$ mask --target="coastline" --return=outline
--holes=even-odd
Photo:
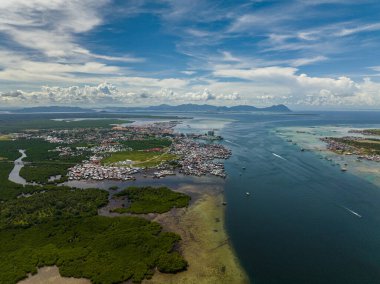
[[[146,284],[169,283],[249,283],[248,278],[240,264],[230,243],[224,225],[225,210],[222,204],[224,198],[222,190],[213,186],[207,186],[203,187],[197,186],[190,185],[179,188],[179,191],[197,196],[190,206],[185,209],[172,211],[157,216],[154,220],[162,225],[164,229],[172,231],[180,235],[182,239],[179,246],[179,249],[189,264],[188,270],[175,274],[164,274],[156,271],[152,279],[142,281]]]
[[[176,274],[166,274],[155,271],[152,279],[141,282],[147,284],[170,283],[249,283],[248,277],[243,269],[240,265],[239,261],[230,243],[225,227],[225,208],[222,204],[224,198],[223,189],[221,184],[183,184],[175,190],[191,195],[192,200],[188,208],[178,208],[162,214],[157,214],[141,216],[161,224],[164,230],[174,232],[180,235],[182,239],[179,244],[178,248],[181,253],[188,262],[189,266],[187,270]],[[67,284],[82,284],[92,283],[87,279],[83,279],[67,278],[60,276],[57,266],[39,268],[37,273],[17,283],[22,284],[52,283]],[[110,217],[115,216],[120,214],[109,214],[102,214]]]
[[[320,140],[320,138],[327,137],[339,137],[350,136],[349,130],[353,129],[356,130],[362,130],[372,126],[366,126],[360,127],[343,125],[345,126],[334,126],[300,127],[283,127],[277,129],[277,135],[287,141],[296,145],[301,149],[313,152],[332,166],[336,166],[342,168],[351,173],[366,180],[371,183],[377,186],[380,186],[380,163],[374,161],[358,160],[356,155],[339,154],[327,149],[326,143]],[[373,136],[364,136],[360,134],[355,134],[355,136],[364,137],[377,137]]]

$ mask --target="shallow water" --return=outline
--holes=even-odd
[[[380,162],[369,161],[364,159],[358,160],[356,155],[340,155],[326,149],[326,143],[321,141],[320,138],[325,137],[336,137],[353,136],[379,139],[379,136],[369,136],[356,133],[349,133],[349,130],[355,129],[360,130],[370,128],[380,128],[379,124],[374,125],[361,125],[360,129],[356,126],[346,127],[318,126],[319,127],[292,127],[280,128],[275,131],[281,138],[282,136],[286,140],[290,139],[302,148],[315,152],[320,158],[329,160],[331,166],[337,166],[341,168],[346,168],[349,172],[367,180],[375,185],[380,186]]]

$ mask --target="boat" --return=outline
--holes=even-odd
[[[250,194],[250,192],[246,192],[246,195],[249,196]]]
[[[247,169],[245,168],[247,167],[242,167],[243,170]]]
[[[343,167],[341,169],[342,173],[343,172],[347,171],[347,168]]]
[[[225,205],[223,206],[227,205],[227,202],[222,202],[222,205]]]

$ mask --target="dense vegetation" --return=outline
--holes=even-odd
[[[44,188],[35,186],[27,186],[23,187],[22,185],[16,184],[8,180],[9,174],[13,168],[14,167],[13,163],[4,162],[0,161],[0,202],[2,201],[9,200],[15,198],[21,194],[22,193],[31,193],[44,190]]]
[[[35,182],[40,184],[53,183],[61,183],[67,180],[67,172],[69,167],[74,164],[45,164],[41,164],[25,165],[20,171],[20,176],[24,178],[27,182]],[[49,181],[49,177],[50,178],[55,176],[60,176],[60,178]]]
[[[335,141],[349,145],[358,149],[362,151],[363,153],[368,154],[375,154],[380,155],[380,140],[376,139],[356,140],[349,139],[345,138],[333,138],[334,140]]]
[[[99,128],[109,128],[116,124],[126,123],[131,122],[127,120],[113,119],[95,119],[71,121],[65,120],[58,120],[35,118],[37,119],[25,120],[17,120],[13,119],[8,121],[2,124],[0,119],[0,132],[5,133],[19,132],[19,131],[31,129],[63,129],[86,128],[94,127]]]
[[[97,214],[97,209],[102,206],[106,205],[108,198],[108,192],[99,189],[77,190],[66,187],[57,187],[44,192],[35,193],[28,197],[21,197],[0,204],[0,229],[8,227],[28,227],[37,224],[56,219],[65,219],[71,217],[80,217],[93,216]]]
[[[119,113],[112,114],[112,113],[97,112],[95,113],[34,113],[26,114],[28,113],[10,114],[0,114],[0,133],[9,133],[18,132],[27,129],[58,129],[100,127],[110,127],[110,124],[118,124],[127,122],[134,118],[148,118],[152,119],[156,118],[171,119],[177,119],[179,116],[156,116]],[[72,123],[68,123],[64,121],[55,121],[51,119],[62,119],[69,120],[67,119],[82,118],[83,120]]]
[[[4,202],[0,204],[0,264],[0,283],[14,283],[26,277],[28,273],[35,273],[37,267],[55,265],[59,267],[62,276],[91,279],[93,283],[117,283],[131,279],[136,282],[152,276],[155,266],[162,272],[174,273],[186,269],[187,263],[178,253],[173,250],[175,245],[180,239],[178,235],[171,233],[162,233],[160,225],[137,217],[112,218],[97,216],[97,209],[107,202],[107,192],[97,189],[75,190],[63,187],[57,187],[44,192],[36,193],[29,197],[22,197]]]
[[[12,170],[14,166],[13,161],[18,158],[20,154],[18,150],[20,146],[20,144],[14,143],[17,141],[0,141],[0,155],[3,159],[0,160],[0,201],[3,201],[15,198],[22,193],[31,193],[43,190],[43,188],[39,187],[31,186],[27,186],[23,187],[22,185],[16,184],[8,180],[9,174]],[[21,146],[26,147],[27,143],[22,141],[18,143],[25,143]]]
[[[173,251],[174,244],[180,239],[177,234],[161,232],[161,225],[136,217],[109,218],[98,216],[84,218],[75,218],[53,221],[33,226],[27,229],[17,228],[8,229],[0,231],[0,283],[14,283],[26,277],[28,272],[36,273],[36,267],[57,265],[62,276],[79,278],[83,277],[89,279],[94,283],[110,284],[125,281],[131,278],[135,282],[139,282],[146,278],[150,278],[155,267],[164,272],[176,272],[186,269],[187,264],[179,254]]]
[[[139,140],[133,140],[123,141],[122,143],[124,146],[132,148],[134,150],[145,150],[155,148],[164,148],[169,147],[172,143],[173,142],[169,139],[163,139],[151,138],[153,139]]]
[[[367,129],[363,130],[363,133],[367,135],[380,135],[380,129]]]
[[[190,196],[177,192],[173,191],[166,187],[130,187],[114,195],[117,198],[121,198],[126,197],[130,203],[127,208],[120,208],[114,209],[115,212],[122,213],[134,213],[138,214],[153,213],[163,213],[175,208],[185,207],[188,206],[190,200]]]
[[[54,182],[61,182],[66,180],[67,169],[86,158],[86,153],[80,156],[59,156],[59,152],[51,151],[58,146],[65,146],[61,144],[51,143],[41,139],[21,139],[13,141],[0,141],[0,157],[8,158],[8,162],[14,163],[12,162],[20,156],[19,149],[26,150],[27,157],[23,160],[27,164],[20,170],[20,175],[29,182],[35,182],[43,184],[48,183],[49,177],[54,176],[61,175],[61,179]]]

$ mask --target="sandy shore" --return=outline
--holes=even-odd
[[[90,280],[84,279],[68,278],[60,276],[58,267],[54,266],[50,267],[45,267],[38,269],[38,273],[26,279],[19,282],[17,283],[20,284],[90,284],[91,282]]]
[[[248,279],[244,271],[241,267],[230,244],[228,237],[224,228],[224,218],[223,193],[220,185],[184,185],[176,190],[192,195],[192,200],[191,205],[187,208],[175,209],[163,214],[150,214],[145,216],[141,216],[159,223],[163,226],[164,230],[174,232],[180,235],[182,239],[179,245],[179,249],[189,264],[187,271],[175,274],[164,274],[156,271],[152,279],[143,281],[144,284],[172,283],[249,283]],[[37,274],[26,279],[17,284],[53,283],[64,284],[85,284],[92,283],[88,280],[84,279],[63,278],[60,275],[57,267],[46,267],[39,269]],[[107,215],[103,208],[99,213],[110,217],[120,215],[112,213]],[[116,204],[109,205],[107,209],[113,208]]]
[[[154,219],[161,224],[167,230],[178,233],[182,238],[180,245],[180,250],[189,264],[187,271],[172,275],[164,274],[156,272],[151,280],[147,280],[142,283],[248,283],[248,279],[235,256],[224,228],[224,216],[223,195],[221,191],[211,189],[199,188],[192,186],[188,186],[180,189],[180,190],[187,193],[192,192],[200,193],[193,204],[189,208],[170,212],[158,216]]]

